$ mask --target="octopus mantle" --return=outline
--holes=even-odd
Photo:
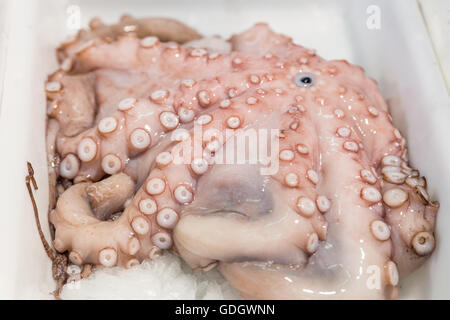
[[[290,38],[274,33],[266,24],[259,24],[227,41],[216,38],[203,38],[193,30],[172,20],[144,19],[139,21],[125,16],[120,25],[106,26],[97,19],[91,21],[91,30],[82,32],[56,50],[62,67],[49,77],[46,87],[48,102],[48,149],[52,187],[50,221],[55,229],[53,245],[59,253],[67,252],[70,262],[76,265],[93,264],[108,267],[120,265],[128,268],[169,249],[180,255],[192,268],[210,269],[216,266],[245,298],[395,298],[400,277],[412,271],[424,262],[435,246],[433,233],[438,204],[428,197],[425,178],[408,165],[405,140],[393,125],[385,102],[379,92],[375,81],[366,77],[362,68],[342,60],[326,61],[307,49],[293,43]],[[267,163],[217,164],[214,157],[231,144],[232,139],[248,129],[277,129],[275,158],[278,170],[262,176],[261,170]],[[174,161],[175,151],[193,149],[196,143],[202,147],[201,153],[192,152],[185,164]],[[194,134],[197,127],[214,134]],[[232,138],[223,136],[231,131]]]

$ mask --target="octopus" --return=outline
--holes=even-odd
[[[57,48],[59,69],[48,77],[45,87],[48,113],[47,142],[51,190],[49,220],[54,232],[52,244],[58,255],[67,257],[68,278],[78,277],[83,266],[131,268],[146,259],[155,259],[167,249],[178,255],[192,268],[207,271],[216,267],[243,297],[253,299],[396,299],[399,280],[422,265],[435,249],[434,227],[439,203],[429,198],[426,179],[408,163],[406,141],[395,126],[375,80],[367,77],[363,69],[344,60],[324,60],[315,51],[293,43],[292,39],[271,30],[267,24],[259,23],[227,40],[217,37],[204,37],[191,28],[171,19],[136,19],[125,15],[117,25],[106,25],[97,18],[91,21],[89,30],[83,30]]]

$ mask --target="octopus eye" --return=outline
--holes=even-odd
[[[314,77],[312,74],[306,73],[302,73],[297,75],[296,75],[294,79],[296,85],[300,87],[308,87],[313,85],[314,83]]]

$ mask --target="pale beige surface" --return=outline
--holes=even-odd
[[[432,40],[435,52],[438,57],[441,69],[446,80],[447,88],[450,92],[450,0],[419,0],[420,6],[427,25],[428,31]]]

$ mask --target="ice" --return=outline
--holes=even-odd
[[[221,275],[216,269],[207,272],[191,270],[181,259],[173,254],[166,252],[163,256],[153,260],[145,260],[141,264],[128,269],[120,267],[96,269],[88,278],[79,281],[66,284],[61,292],[61,298],[66,299],[113,299],[117,300],[134,299],[198,299],[202,300],[219,299],[242,299],[239,295]]]

